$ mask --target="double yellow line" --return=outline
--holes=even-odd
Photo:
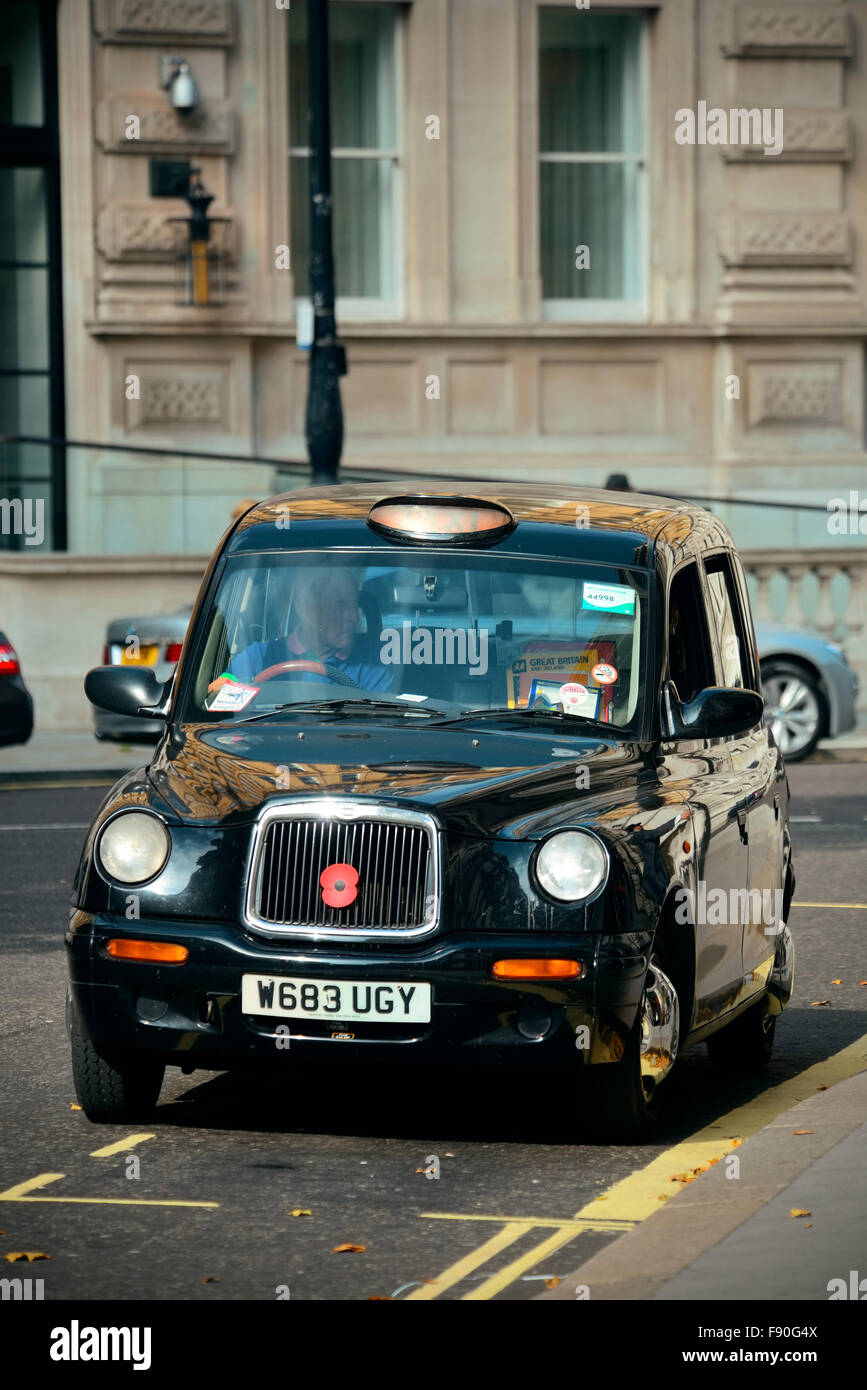
[[[523,1274],[586,1231],[625,1232],[659,1209],[661,1203],[681,1190],[673,1175],[705,1166],[723,1157],[778,1116],[822,1087],[828,1087],[867,1069],[867,1033],[846,1048],[710,1123],[586,1204],[572,1218],[558,1219],[450,1213],[420,1213],[420,1219],[494,1222],[502,1227],[479,1247],[441,1273],[434,1283],[426,1284],[407,1295],[407,1300],[433,1300],[471,1275],[535,1229],[553,1228],[550,1234],[462,1296],[462,1302],[491,1300]]]

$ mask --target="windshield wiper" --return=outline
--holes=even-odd
[[[499,719],[514,718],[555,720],[563,723],[588,725],[605,732],[628,732],[620,726],[602,721],[589,716],[568,713],[559,710],[540,706],[519,708],[499,707],[469,709],[461,712],[460,716],[445,721],[449,723],[458,723],[473,718]]]
[[[343,713],[358,709],[371,713],[382,712],[399,712],[402,716],[411,713],[424,715],[428,717],[443,717],[444,712],[415,704],[401,701],[380,700],[372,698],[358,698],[345,697],[326,701],[308,700],[284,703],[271,709],[252,714],[248,719],[236,722],[252,722],[285,711]]]

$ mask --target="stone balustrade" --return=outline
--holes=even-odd
[[[810,631],[843,646],[851,665],[857,670],[860,678],[859,709],[867,709],[867,549],[830,548],[819,550],[741,551],[741,557],[748,577],[754,620],[780,628]]]

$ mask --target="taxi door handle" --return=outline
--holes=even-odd
[[[739,808],[737,812],[737,817],[739,833],[742,843],[748,844],[747,811],[743,808]]]

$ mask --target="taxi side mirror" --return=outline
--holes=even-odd
[[[162,719],[166,718],[165,699],[172,681],[165,684],[158,681],[154,671],[149,667],[102,666],[93,669],[87,673],[84,684],[85,694],[92,704],[107,711],[129,717],[139,717],[151,719]]]
[[[681,702],[673,683],[669,682],[664,689],[663,709],[667,714],[666,736],[673,738],[731,737],[746,733],[762,721],[764,710],[763,697],[754,691],[740,688],[707,687],[697,693],[690,701]]]

